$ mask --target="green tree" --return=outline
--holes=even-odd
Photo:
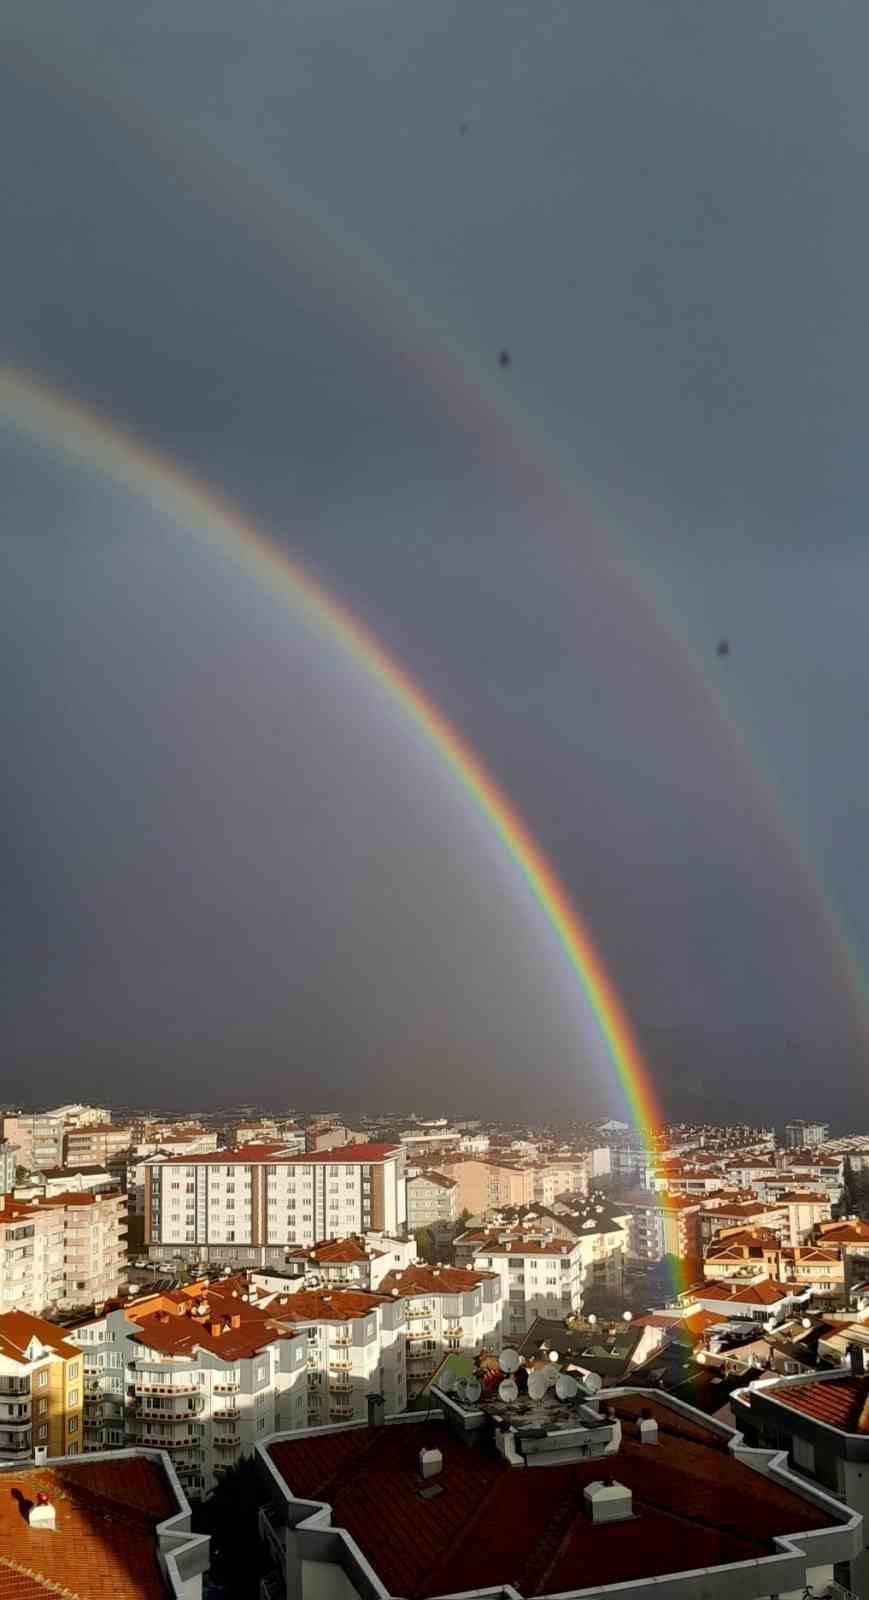
[[[415,1231],[414,1235],[416,1242],[418,1256],[425,1262],[433,1263],[435,1258],[434,1241],[430,1228],[423,1227]]]

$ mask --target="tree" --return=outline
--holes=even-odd
[[[459,1215],[458,1221],[463,1232],[465,1230],[472,1215],[471,1211],[466,1207],[462,1209]]]
[[[422,1260],[430,1263],[434,1262],[435,1256],[434,1240],[431,1230],[425,1226],[415,1231],[414,1235],[416,1242],[418,1256]]]
[[[256,1600],[259,1594],[260,1579],[268,1571],[269,1562],[259,1537],[258,1511],[268,1498],[254,1459],[247,1455],[221,1472],[214,1490],[207,1499],[192,1504],[193,1531],[210,1534],[211,1539],[210,1576],[235,1600]]]

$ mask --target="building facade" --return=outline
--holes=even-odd
[[[421,1172],[407,1178],[407,1226],[410,1233],[440,1224],[448,1224],[456,1221],[459,1215],[458,1196],[458,1185],[454,1180],[438,1172]]]
[[[116,1296],[126,1269],[126,1196],[115,1192],[100,1194],[80,1192],[53,1195],[21,1203],[7,1199],[0,1213],[0,1311],[19,1309],[37,1314],[49,1309],[86,1305]]]
[[[147,1249],[151,1259],[175,1258],[257,1265],[282,1262],[288,1246],[380,1230],[402,1234],[406,1225],[404,1158],[399,1146],[372,1143],[321,1152],[287,1153],[280,1147],[258,1146],[150,1161],[146,1165],[144,1230]]]
[[[75,1455],[84,1449],[83,1408],[84,1391],[82,1358],[79,1350],[57,1325],[20,1310],[0,1314],[0,1460],[24,1460],[33,1457],[35,1448],[44,1448],[50,1456]]]

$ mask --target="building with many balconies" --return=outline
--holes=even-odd
[[[83,1448],[83,1365],[80,1351],[65,1336],[65,1331],[53,1323],[19,1310],[0,1315],[0,1460],[28,1459],[38,1447],[51,1455],[78,1454]]]

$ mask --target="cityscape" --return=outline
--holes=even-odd
[[[869,5],[842,0],[2,0],[0,7],[0,841],[0,1600],[869,1600],[869,745],[869,539]]]
[[[298,1561],[325,1563],[323,1582],[418,1595],[473,1590],[641,1595],[650,1582],[672,1594],[866,1595],[869,1573],[863,1529],[869,1370],[869,1134],[836,1134],[821,1119],[790,1119],[779,1127],[672,1124],[646,1138],[617,1118],[558,1129],[411,1115],[271,1114],[250,1106],[176,1114],[72,1103],[45,1110],[10,1108],[0,1116],[0,1464],[46,1486],[23,1518],[7,1514],[0,1569],[24,1574],[30,1527],[55,1530],[39,1580],[95,1595],[75,1574],[82,1561],[120,1582],[131,1553],[93,1533],[93,1503],[110,1522],[138,1506],[136,1555],[173,1594],[249,1593],[265,1600],[294,1596]],[[326,1540],[312,1501],[331,1506]],[[480,1508],[491,1534],[475,1533],[470,1507]],[[514,1506],[522,1505],[521,1532],[507,1538]]]

